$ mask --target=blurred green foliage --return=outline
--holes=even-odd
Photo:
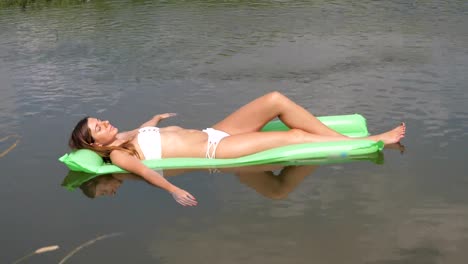
[[[47,6],[56,7],[72,5],[88,2],[92,0],[0,0],[0,8],[11,7],[32,8],[49,7]]]

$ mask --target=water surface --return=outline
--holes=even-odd
[[[16,135],[0,143],[0,153],[20,139],[16,147],[0,159],[3,189],[0,193],[1,261],[8,263],[42,246],[58,244],[61,250],[33,257],[34,263],[56,263],[77,246],[100,235],[119,232],[123,235],[99,241],[69,258],[69,263],[317,263],[463,263],[468,256],[468,182],[466,178],[466,143],[468,139],[467,83],[468,61],[468,7],[466,1],[362,1],[355,3],[338,1],[173,1],[92,1],[79,5],[30,9],[9,8],[0,10],[0,138]],[[108,119],[122,129],[133,128],[157,113],[177,112],[178,116],[163,124],[202,129],[211,125],[244,103],[266,92],[281,91],[317,115],[360,113],[367,117],[370,131],[375,133],[392,127],[402,120],[407,122],[406,154],[386,149],[384,165],[365,162],[320,166],[311,170],[291,192],[270,199],[233,173],[190,172],[170,179],[199,199],[198,208],[180,208],[167,193],[138,181],[126,181],[114,198],[88,199],[78,191],[70,192],[59,185],[68,172],[56,159],[66,151],[69,133],[77,120],[87,114]]]

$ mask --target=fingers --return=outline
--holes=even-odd
[[[178,115],[175,113],[164,113],[166,114],[161,114],[160,117],[164,119],[167,118],[172,117]]]
[[[173,194],[173,198],[180,204],[184,206],[196,206],[198,203],[195,198],[190,194],[188,192],[184,192],[186,193]]]
[[[196,206],[197,204],[197,202],[192,200],[183,200],[179,201],[176,201],[180,204],[184,206]]]
[[[180,204],[184,206],[195,206],[197,205],[197,201],[193,199],[192,199],[187,196],[188,197],[182,197],[175,200]]]
[[[196,206],[198,202],[196,201],[195,197],[193,197],[190,193],[186,193],[183,197],[184,201],[190,206]]]

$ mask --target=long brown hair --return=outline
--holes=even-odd
[[[98,182],[99,181],[95,178],[94,178],[80,185],[79,187],[82,191],[85,196],[92,199],[96,197],[96,189]]]
[[[94,199],[96,196],[97,187],[103,180],[107,180],[114,179],[114,177],[110,174],[104,174],[106,175],[101,175],[92,179],[89,180],[81,184],[79,187],[85,196],[89,198]]]
[[[91,130],[88,126],[88,116],[79,121],[72,132],[71,136],[69,140],[69,147],[74,150],[77,149],[89,149],[95,152],[101,156],[105,161],[110,161],[110,153],[115,150],[123,151],[135,157],[140,158],[140,157],[134,145],[127,140],[119,146],[98,146],[92,143],[96,142],[95,141],[91,134]]]

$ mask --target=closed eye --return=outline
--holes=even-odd
[[[97,124],[96,123],[95,130],[97,132],[99,132],[101,129],[101,127]],[[100,119],[97,120],[100,124],[101,120]]]

